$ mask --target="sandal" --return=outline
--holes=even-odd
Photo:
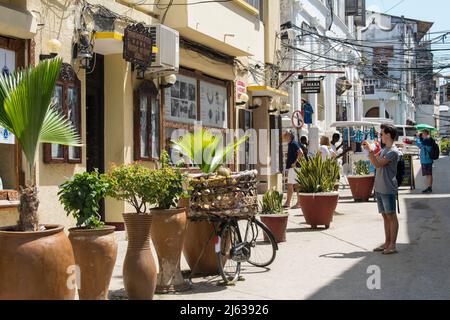
[[[385,250],[385,245],[383,244],[373,249],[374,252],[384,252]]]
[[[395,249],[386,249],[381,253],[384,254],[395,254],[399,252]]]
[[[283,205],[282,208],[286,209],[290,208],[290,205]]]
[[[300,205],[296,205],[292,207],[290,208],[292,209],[299,209],[302,207]]]

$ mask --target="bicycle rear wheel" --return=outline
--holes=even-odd
[[[219,244],[216,243],[216,248],[218,260],[220,273],[223,279],[227,283],[233,283],[237,281],[239,277],[241,266],[241,262],[233,260],[232,250],[238,246],[241,242],[241,237],[238,229],[234,225],[229,223],[225,223],[221,229],[219,235]]]
[[[275,259],[278,246],[271,232],[267,226],[263,223],[256,219],[248,220],[248,225],[245,232],[244,238],[244,242],[251,244],[251,254],[248,262],[253,265],[259,267],[266,267],[272,263]]]

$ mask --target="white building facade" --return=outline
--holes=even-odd
[[[428,74],[425,76],[416,70],[423,70],[423,62],[427,60],[432,72],[432,57],[424,57],[425,50],[422,41],[431,27],[432,23],[373,12],[367,12],[366,21],[366,26],[360,30],[362,43],[361,48],[364,58],[364,64],[362,68],[364,79],[364,96],[363,100],[364,110],[364,117],[375,118],[387,118],[393,120],[394,124],[403,125],[416,122],[416,106],[421,105],[423,101],[422,96],[415,97],[422,91],[417,88],[424,88],[423,83],[427,80]]]
[[[331,135],[335,130],[330,126],[334,121],[355,120],[360,120],[362,113],[361,81],[357,68],[360,57],[357,49],[350,42],[358,38],[355,22],[356,17],[349,15],[349,3],[359,6],[359,19],[365,10],[364,1],[324,0],[281,0],[281,20],[282,26],[281,36],[283,51],[284,69],[295,72],[281,74],[281,81],[288,79],[283,85],[290,93],[291,111],[301,110],[303,106],[302,99],[310,104],[313,108],[312,123],[304,126],[302,134],[308,133],[310,140],[310,148],[314,149],[318,144],[319,135]],[[302,89],[308,81],[321,81],[320,93],[305,93]],[[292,125],[286,116],[284,124],[287,128]]]

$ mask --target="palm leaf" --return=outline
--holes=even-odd
[[[80,139],[68,120],[58,114],[52,103],[56,81],[59,75],[61,64],[61,59],[53,59],[44,61],[34,68],[30,67],[8,76],[0,76],[0,124],[13,133],[20,144],[31,169],[34,164],[37,146],[41,142],[48,142],[76,146],[80,146]]]

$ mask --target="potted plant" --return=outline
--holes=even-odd
[[[263,196],[261,204],[262,209],[260,216],[262,222],[267,225],[274,237],[277,243],[286,241],[286,231],[288,220],[289,215],[284,212],[282,205],[283,195],[274,188],[274,189],[266,192]],[[264,238],[265,242],[269,239]]]
[[[75,257],[75,263],[79,267],[80,275],[80,288],[78,288],[79,298],[83,300],[106,300],[108,297],[108,290],[116,259],[117,253],[117,242],[114,234],[115,226],[105,226],[98,212],[100,207],[99,202],[106,196],[109,191],[110,184],[104,175],[95,171],[77,174],[71,179],[62,184],[58,193],[59,199],[68,215],[72,215],[76,220],[76,228],[69,229],[69,236],[73,249]]]
[[[40,226],[38,216],[38,189],[34,172],[37,149],[42,142],[76,146],[81,146],[79,137],[72,125],[67,119],[62,116],[55,106],[53,98],[55,84],[60,72],[61,64],[61,59],[53,59],[40,62],[36,67],[30,67],[9,75],[0,74],[0,125],[13,133],[20,145],[27,164],[27,178],[26,185],[21,187],[18,225],[0,228],[0,299],[75,299],[75,287],[67,285],[69,276],[68,271],[75,263],[72,247],[69,240],[63,231],[63,226],[46,224]],[[46,276],[42,273],[44,269],[46,274],[52,276]]]
[[[160,168],[151,171],[151,183],[155,189],[155,198],[152,200],[157,207],[151,209],[151,213],[153,217],[151,232],[152,240],[157,253],[159,265],[159,271],[157,281],[156,292],[161,293],[184,291],[190,289],[190,284],[183,278],[180,267],[181,254],[183,249],[187,224],[186,207],[177,207],[179,199],[187,195],[183,185],[188,175],[182,173],[180,168],[170,166],[168,153],[164,151],[161,156]]]
[[[339,192],[333,191],[336,180],[339,174],[339,167],[335,160],[331,159],[323,160],[321,155],[319,154],[307,161],[301,158],[301,169],[297,171],[297,182],[299,185],[300,195],[299,193],[301,207],[307,224],[315,228],[319,225],[323,225],[328,229],[338,202]]]
[[[352,195],[355,201],[368,201],[372,194],[375,179],[374,175],[370,173],[369,161],[360,160],[354,164],[354,171],[356,175],[347,176],[348,181],[351,189]]]
[[[241,179],[249,179],[253,177],[255,182],[248,183],[254,187],[256,182],[256,172],[251,172],[246,176],[242,174],[234,174],[227,168],[223,166],[227,159],[233,155],[239,145],[248,139],[248,136],[244,136],[234,142],[222,147],[222,139],[205,129],[201,129],[185,135],[178,140],[173,142],[173,149],[188,157],[192,163],[196,164],[202,173],[189,176],[189,183],[191,188],[189,201],[188,220],[185,243],[183,250],[184,255],[192,271],[203,274],[215,274],[219,271],[216,252],[211,237],[218,223],[214,223],[205,218],[212,211],[232,214],[236,213],[251,214],[251,210],[256,213],[258,208],[256,188],[251,196],[245,192],[234,193],[226,190],[226,188],[232,189],[237,186]],[[248,211],[245,213],[241,210],[231,208],[237,201]],[[225,193],[221,195],[217,194],[219,188],[224,188],[220,191]],[[251,203],[244,205],[244,197]],[[228,210],[223,210],[226,206]]]
[[[448,139],[444,138],[440,141],[440,146],[441,154],[443,155],[447,155],[448,157],[450,150],[450,141]]]
[[[123,213],[128,239],[128,245],[123,267],[123,273],[124,287],[130,300],[152,300],[155,292],[157,277],[156,265],[151,251],[150,242],[150,235],[152,220],[152,216],[149,212],[149,208],[150,204],[155,197],[156,188],[152,183],[150,170],[139,163],[134,163],[117,166],[113,166],[108,174],[111,187],[109,194],[114,199],[127,202],[135,209],[135,213]]]

